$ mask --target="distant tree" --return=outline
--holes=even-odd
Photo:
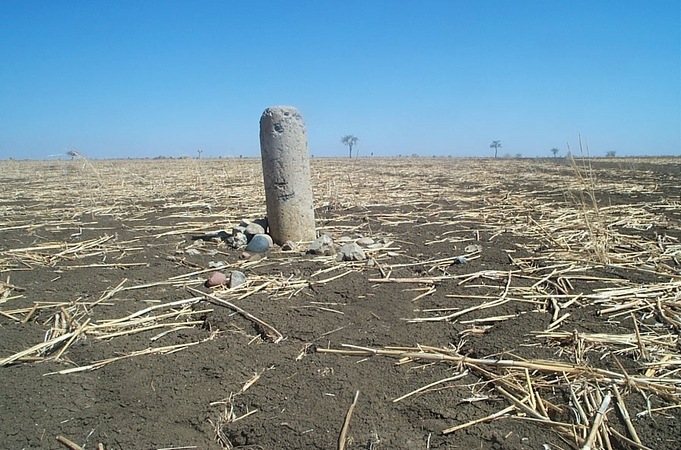
[[[497,158],[498,153],[498,149],[502,147],[501,142],[500,140],[495,140],[490,144],[490,148],[494,148],[495,152],[494,157]]]
[[[551,151],[553,154],[554,158],[556,157],[558,152],[560,151],[559,149],[554,147],[554,148],[551,149]]]
[[[614,158],[616,155],[616,151],[612,150],[606,152],[606,157],[610,158]]]
[[[522,154],[521,153],[517,153],[515,156],[516,159],[520,159],[522,158]]]
[[[203,151],[199,149],[200,150],[197,150],[198,155],[198,159],[202,158],[201,157],[201,155]]]
[[[349,157],[352,158],[352,152],[353,148],[357,143],[359,139],[353,135],[346,135],[341,138],[341,142],[349,147]]]
[[[76,158],[80,158],[81,156],[77,151],[72,149],[72,150],[67,151],[67,155],[71,157],[72,160]]]

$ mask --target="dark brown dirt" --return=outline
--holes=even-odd
[[[511,301],[491,311],[475,311],[457,321],[410,323],[404,320],[426,315],[421,309],[471,307],[483,302],[478,296],[498,296],[505,288],[507,279],[479,278],[473,287],[454,278],[437,282],[437,291],[417,301],[411,300],[426,291],[423,285],[373,282],[382,275],[377,267],[368,267],[324,284],[311,282],[291,296],[277,296],[265,289],[239,302],[241,307],[277,328],[286,338],[277,344],[257,339],[259,331],[252,323],[226,309],[202,301],[193,308],[213,310],[202,315],[203,325],[188,327],[150,342],[159,330],[101,340],[89,337],[75,341],[58,361],[20,362],[0,368],[0,447],[10,449],[65,449],[54,437],[61,434],[89,450],[102,443],[106,449],[225,448],[215,435],[220,416],[231,407],[235,415],[253,414],[221,428],[223,435],[235,449],[336,449],[343,420],[356,392],[360,392],[349,430],[348,449],[568,449],[575,445],[537,422],[508,418],[480,424],[447,436],[441,430],[492,414],[509,405],[480,375],[472,372],[461,379],[396,403],[392,399],[459,372],[454,364],[417,362],[397,364],[395,359],[380,357],[363,358],[314,352],[315,347],[339,348],[344,344],[375,348],[419,345],[454,348],[471,357],[571,360],[560,346],[536,339],[532,332],[546,329],[552,315],[535,304]],[[9,228],[11,222],[42,224],[41,208],[57,207],[32,200],[34,194],[25,185],[22,197],[3,198],[4,225],[0,227],[0,249],[5,267],[1,274],[20,297],[0,304],[0,311],[31,307],[37,302],[92,302],[127,277],[129,286],[161,281],[207,267],[210,261],[221,259],[236,266],[240,252],[215,241],[207,245],[218,253],[178,254],[194,242],[190,232],[159,237],[153,226],[182,226],[188,219],[170,215],[158,204],[120,200],[128,205],[110,214],[95,212],[79,217],[83,232],[75,237],[73,227]],[[476,190],[475,181],[444,177],[428,182],[442,188],[439,200],[408,204],[319,207],[317,214],[321,226],[331,229],[336,239],[355,227],[361,234],[392,239],[400,254],[383,264],[396,265],[460,255],[467,244],[481,244],[480,258],[444,269],[449,276],[488,271],[518,270],[510,259],[546,255],[546,242],[514,232],[498,232],[485,221],[486,198],[454,199],[447,195]],[[106,255],[106,262],[149,264],[129,267],[83,267],[104,262],[102,255],[28,266],[12,259],[11,250],[55,242],[84,242],[104,235],[113,235],[121,250]],[[602,204],[657,203],[663,198],[676,207],[659,210],[668,220],[651,230],[627,230],[628,234],[663,233],[674,239],[681,239],[678,194],[672,190],[681,183],[678,166],[663,165],[658,178],[666,180],[655,193],[599,192]],[[149,305],[193,297],[186,289],[168,284],[122,292],[89,311],[93,322],[124,317]],[[42,342],[56,310],[47,308],[36,312],[25,324],[0,313],[0,359]],[[250,276],[308,279],[325,264],[308,255],[293,256],[275,247],[264,262],[244,271]],[[649,417],[633,418],[644,445],[660,450],[677,448],[681,425],[677,408]],[[606,333],[631,333],[630,323],[603,320],[594,305],[575,308],[561,330]],[[49,373],[152,347],[201,342],[177,353],[138,356],[114,362],[96,370],[62,375]],[[603,267],[589,273],[643,284],[661,281],[650,272]],[[552,187],[511,179],[495,195],[517,191],[540,202]],[[598,169],[602,181],[622,182],[640,169],[624,161]],[[444,274],[419,264],[394,268],[391,277],[425,277]],[[513,314],[512,320],[496,322],[484,333],[467,333],[474,326],[464,321]],[[574,280],[571,293],[589,293],[610,284],[601,281]],[[587,354],[594,366],[619,370],[613,359],[596,352]],[[645,399],[632,393],[626,397],[631,415],[646,409]],[[632,373],[642,373],[642,362],[625,353],[619,362]],[[464,243],[432,243],[450,235],[467,237]],[[481,210],[479,217],[452,217],[458,210]],[[613,427],[626,434],[614,411],[609,417]],[[566,403],[568,392],[555,390],[556,403]],[[553,419],[570,422],[570,411],[562,411]],[[243,393],[242,388],[256,373],[261,377]],[[668,406],[664,399],[653,397],[651,407]],[[659,165],[638,163],[646,171],[658,171]],[[221,223],[226,230],[237,223],[229,218]],[[615,440],[613,449],[634,448]],[[394,224],[381,218],[403,214]],[[3,179],[3,187],[18,181],[11,177]],[[462,401],[477,396],[487,396],[484,401]],[[316,279],[339,275],[342,269]],[[518,281],[530,287],[535,280]]]

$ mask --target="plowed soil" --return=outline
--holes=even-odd
[[[587,411],[585,425],[570,394],[588,386],[595,397],[618,387],[643,447],[676,450],[681,432],[679,378],[678,314],[681,310],[681,161],[612,159],[573,164],[564,160],[369,159],[312,161],[318,233],[328,233],[338,242],[370,236],[376,242],[365,261],[351,262],[305,254],[307,242],[288,252],[276,246],[260,258],[244,259],[215,233],[230,230],[243,218],[253,220],[266,215],[259,160],[0,161],[0,361],[0,447],[10,449],[65,449],[61,436],[86,449],[336,449],[349,408],[356,397],[344,443],[346,449],[571,449],[583,444],[595,413]],[[530,370],[515,375],[494,365],[495,360],[551,361],[639,377],[658,377],[673,388],[645,390],[616,377],[592,379],[590,373],[567,375]],[[352,354],[356,349],[439,348],[467,358],[490,360],[489,366],[428,359]],[[549,419],[575,428],[560,430],[515,407],[499,387],[522,399],[529,382],[543,399]],[[278,330],[284,338],[276,343],[254,322],[197,294],[196,290],[230,301]],[[248,284],[235,289],[202,286],[210,270],[241,270]],[[633,440],[613,398],[606,417],[607,427]],[[634,321],[646,340],[624,344],[604,336],[634,336]],[[16,354],[68,333],[74,338],[12,358]],[[442,431],[508,409],[506,413],[446,434]],[[602,302],[593,294],[614,289],[632,289],[631,295],[612,295]],[[637,448],[606,431],[613,449]],[[617,316],[603,310],[619,305],[626,314]],[[652,294],[636,294],[658,286],[669,286]],[[667,361],[650,374],[651,362]],[[596,439],[593,448],[605,448],[606,443]],[[397,400],[434,382],[434,386]]]

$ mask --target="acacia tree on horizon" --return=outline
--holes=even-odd
[[[559,149],[554,147],[554,148],[551,149],[551,151],[553,154],[554,158],[556,157],[558,152],[559,152]]]
[[[357,141],[360,139],[356,136],[351,135],[353,134],[349,134],[347,135],[346,135],[341,138],[341,143],[342,141],[343,145],[347,145],[350,150],[350,158],[352,158],[352,146],[353,148],[356,144],[357,146]]]
[[[353,148],[357,143],[359,139],[353,135],[346,135],[341,138],[341,142],[349,147],[349,157],[352,158],[352,152]]]
[[[498,148],[500,148],[502,147],[500,142],[502,141],[498,140],[495,140],[490,144],[490,148],[494,148],[495,152],[494,157],[497,158],[498,154]]]
[[[74,149],[71,149],[67,151],[67,156],[70,156],[72,160],[76,159],[77,158],[82,158],[82,155]]]

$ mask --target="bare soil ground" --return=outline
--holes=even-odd
[[[681,426],[681,343],[681,161],[677,159],[543,160],[412,159],[314,160],[312,167],[318,230],[337,239],[367,236],[376,240],[367,261],[347,262],[274,248],[261,259],[239,260],[240,251],[209,235],[266,214],[259,160],[237,159],[203,160],[0,162],[0,425],[1,447],[9,449],[376,449],[577,449],[588,443],[593,449],[677,449]],[[217,265],[222,271],[239,270],[247,274],[247,284],[235,289],[203,287],[204,280]],[[232,302],[272,326],[285,337],[275,344],[269,331],[203,294]]]

